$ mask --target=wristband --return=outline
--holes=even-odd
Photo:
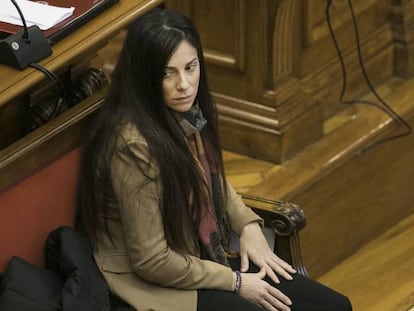
[[[235,270],[234,272],[236,273],[236,281],[235,288],[234,292],[238,295],[242,287],[242,279],[241,274],[239,270]]]

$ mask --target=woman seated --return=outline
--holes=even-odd
[[[184,16],[171,10],[154,9],[132,23],[112,77],[107,97],[97,115],[85,155],[83,173],[81,180],[81,208],[83,224],[94,243],[95,259],[112,292],[137,310],[167,310],[171,311],[220,310],[323,310],[350,311],[351,307],[349,300],[340,294],[314,281],[297,274],[293,267],[272,252],[262,233],[263,220],[243,203],[240,197],[226,180],[217,131],[217,112],[208,87],[203,54],[199,36],[192,22]],[[232,230],[240,236],[240,256],[235,258],[229,255],[229,235]]]

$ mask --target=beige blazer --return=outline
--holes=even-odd
[[[114,193],[108,195],[109,212],[108,225],[112,241],[105,232],[101,232],[100,237],[96,242],[94,256],[99,268],[112,291],[139,311],[153,310],[162,311],[195,311],[197,303],[197,289],[203,288],[233,291],[233,274],[230,268],[212,261],[199,259],[196,254],[183,255],[174,251],[168,246],[165,238],[159,206],[160,184],[157,178],[158,174],[157,167],[149,160],[147,143],[134,126],[125,126],[112,161],[111,171]],[[261,220],[251,209],[247,208],[230,185],[227,206],[227,211],[232,229],[239,234],[245,224]],[[181,223],[177,218],[177,227]]]

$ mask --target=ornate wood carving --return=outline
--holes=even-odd
[[[303,263],[300,246],[299,233],[306,225],[306,217],[302,208],[295,204],[288,202],[263,198],[255,196],[245,195],[241,195],[246,205],[252,208],[263,218],[266,228],[270,227],[275,235],[275,241],[274,250],[276,250],[278,255],[292,264],[301,275],[308,275],[306,267]]]
[[[296,49],[294,49],[299,47],[296,43],[298,36],[293,35],[300,29],[296,25],[299,18],[300,3],[296,0],[291,1],[281,1],[276,13],[276,17],[270,17],[274,24],[274,28],[270,35],[272,35],[271,46],[272,46],[271,57],[273,61],[273,70],[272,72],[274,81],[273,86],[285,78],[291,75],[294,67],[295,59],[294,57]]]

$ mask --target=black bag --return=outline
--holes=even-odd
[[[54,273],[43,268],[38,267],[28,262],[21,258],[15,256],[10,261],[5,272],[1,275],[0,284],[0,310],[5,311],[40,311],[49,311],[61,310],[62,285],[60,280]]]

